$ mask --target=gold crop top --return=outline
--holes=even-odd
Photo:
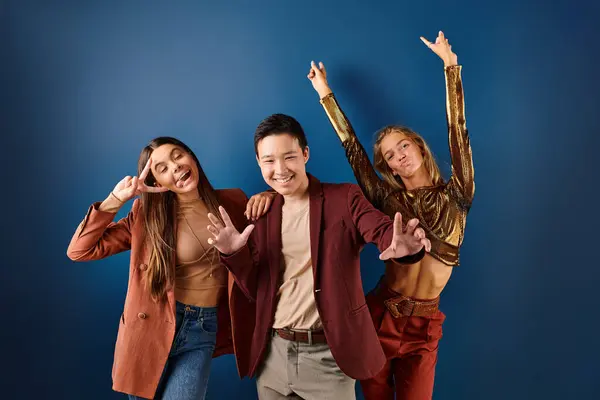
[[[401,213],[404,221],[413,218],[418,218],[421,226],[432,243],[431,255],[448,266],[459,266],[459,249],[463,240],[466,218],[474,196],[475,187],[474,180],[474,171],[471,148],[465,119],[464,98],[461,76],[461,65],[445,67],[447,116],[449,143],[452,165],[452,175],[448,182],[440,185],[409,190],[398,190],[393,188],[376,174],[365,150],[358,140],[350,123],[332,94],[325,96],[321,102],[346,151],[347,157],[357,180],[365,195],[373,205],[391,217],[397,212]]]

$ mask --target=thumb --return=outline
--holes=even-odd
[[[252,225],[248,225],[241,234],[241,238],[246,242],[251,234],[255,227],[255,225],[251,224]]]
[[[391,258],[393,253],[391,246],[390,246],[379,255],[379,259],[382,260],[387,260]]]

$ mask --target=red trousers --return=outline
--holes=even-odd
[[[378,285],[366,296],[368,305],[383,349],[387,357],[387,361],[381,372],[372,378],[361,382],[362,390],[366,400],[393,400],[395,392],[397,400],[432,400],[435,369],[437,361],[438,344],[442,336],[442,326],[445,316],[440,310],[436,310],[426,316],[413,316],[400,315],[395,318],[386,307],[384,301],[402,295],[388,288],[382,278]],[[413,300],[429,302],[430,300]]]

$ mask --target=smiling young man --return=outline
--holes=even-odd
[[[381,252],[380,259],[394,258],[403,263],[418,261],[431,246],[416,220],[411,220],[404,228],[399,214],[392,220],[369,203],[357,185],[322,183],[306,172],[305,165],[310,157],[306,137],[300,124],[289,115],[275,114],[262,121],[256,130],[254,140],[257,159],[265,182],[277,192],[270,209],[266,215],[240,233],[233,226],[224,210],[220,209],[224,223],[209,214],[212,224],[209,228],[214,237],[208,240],[222,253],[222,259],[246,295],[255,302],[257,311],[251,346],[235,349],[241,375],[257,376],[259,399],[301,398],[306,399],[355,399],[354,379],[365,379],[378,373],[386,361],[366,304],[360,274],[359,254],[365,243],[375,243]]]

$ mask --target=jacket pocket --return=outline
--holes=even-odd
[[[367,309],[368,309],[368,307],[366,303],[365,303],[360,306],[356,308],[349,311],[349,315],[352,316],[354,316],[358,314]]]

